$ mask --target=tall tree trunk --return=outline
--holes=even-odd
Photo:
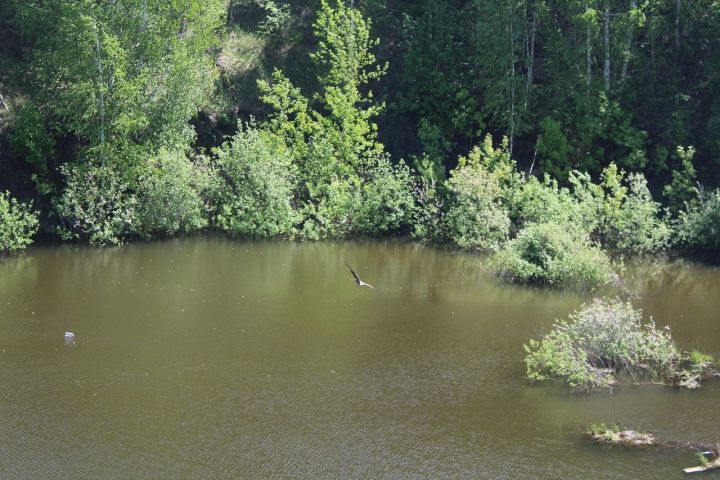
[[[533,9],[530,33],[529,48],[529,57],[527,69],[527,76],[525,90],[524,109],[527,109],[528,102],[529,100],[530,88],[533,83],[534,77],[535,44],[535,40],[538,17],[537,8]]]
[[[650,26],[649,30],[650,38],[650,48],[651,64],[654,71],[655,69],[655,22],[653,14],[651,10],[649,17],[649,24]]]
[[[626,49],[624,57],[623,64],[621,72],[621,80],[623,83],[626,77],[629,61],[631,53],[632,42],[634,26],[632,22],[632,16],[628,28],[628,32],[626,45]],[[631,13],[637,8],[637,0],[630,0],[629,5]]]
[[[508,13],[510,44],[510,66],[511,100],[509,137],[509,153],[512,157],[514,142],[515,120],[515,106],[516,96],[515,75],[514,40],[513,17],[512,0],[508,0]]]
[[[681,4],[681,0],[676,0],[676,5],[675,28],[675,43],[676,47],[680,47],[680,24]]]
[[[610,15],[609,0],[605,0],[604,3],[604,49],[604,63],[603,72],[605,91],[608,95],[610,91]]]
[[[588,21],[586,28],[586,82],[588,93],[591,85],[592,77],[592,42],[591,44],[592,36],[592,31],[590,23]],[[588,0],[585,0],[585,9],[586,13],[589,8]]]
[[[523,56],[527,66],[527,60],[529,56],[529,34],[528,30],[527,9],[527,0],[523,0],[523,11],[522,15],[523,21],[524,43],[523,50]]]
[[[3,96],[1,92],[0,93],[0,101],[8,113],[10,113],[10,109]]]
[[[142,18],[141,31],[143,38],[147,31],[148,19],[148,13],[147,0],[143,0],[143,7]],[[139,59],[139,69],[142,69],[144,65],[144,52],[142,52]],[[230,10],[232,10],[232,1],[230,4]]]
[[[98,76],[97,85],[98,83],[98,97],[99,119],[99,140],[101,149],[100,152],[101,168],[105,168],[105,111],[104,88],[103,71],[101,57],[101,50],[99,38],[99,32],[96,20],[93,16],[95,39],[96,61]]]

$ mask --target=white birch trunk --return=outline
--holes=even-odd
[[[621,71],[621,80],[623,83],[626,77],[629,61],[631,53],[633,33],[634,28],[633,24],[632,19],[628,27],[628,34],[627,38],[626,49],[624,57],[623,64]],[[631,12],[637,8],[637,4],[636,0],[630,0],[629,5]]]
[[[101,162],[101,167],[105,168],[105,112],[104,89],[103,73],[101,57],[101,51],[99,37],[99,33],[96,20],[93,18],[95,34],[95,38],[96,62],[98,74],[98,92],[99,124],[99,138],[101,150],[100,156]]]
[[[1,92],[0,95],[0,101],[8,113],[10,113],[10,109],[3,96]]]
[[[604,7],[604,61],[603,72],[605,91],[608,95],[610,91],[610,17],[609,0],[604,0]]]
[[[524,108],[527,109],[529,99],[530,89],[533,83],[534,77],[535,44],[536,31],[538,18],[538,14],[536,8],[533,11],[530,34],[529,47],[529,57],[525,93]]]
[[[515,75],[514,45],[513,14],[511,0],[509,0],[508,3],[510,45],[510,66],[511,75],[510,79],[511,85],[511,99],[510,122],[509,145],[509,153],[512,157],[514,142],[515,118],[515,102],[516,98]]]
[[[592,80],[592,45],[591,41],[592,37],[592,32],[591,25],[588,23],[586,27],[586,83],[588,91],[589,92]],[[586,0],[585,4],[586,13],[589,7],[588,1]]]

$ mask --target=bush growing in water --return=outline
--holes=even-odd
[[[222,180],[220,185],[212,194],[217,209],[216,222],[219,228],[234,234],[264,237],[290,235],[298,219],[298,215],[292,204],[294,186],[295,172],[291,159],[283,143],[270,132],[249,126],[239,131],[230,141],[215,150],[217,172]]]
[[[701,194],[697,204],[680,213],[676,228],[680,243],[692,250],[699,251],[717,251],[720,247],[720,190]]]
[[[467,160],[463,159],[457,169],[453,170],[446,184],[449,195],[448,208],[445,218],[446,236],[460,247],[486,251],[497,251],[507,239],[510,231],[510,220],[508,212],[501,199],[502,190],[498,177],[475,157],[471,154]]]
[[[557,182],[546,175],[543,182],[532,176],[509,194],[509,204],[510,216],[516,229],[521,229],[529,224],[538,223],[556,222],[579,223],[577,200],[567,188],[560,188]]]
[[[362,201],[358,178],[350,180],[335,179],[325,185],[319,184],[313,188],[313,199],[305,203],[302,212],[303,223],[300,234],[304,239],[317,240],[324,238],[340,238],[348,236],[353,233],[359,206]]]
[[[597,299],[590,304],[571,314],[567,321],[557,321],[549,334],[539,341],[532,340],[525,347],[528,378],[537,381],[559,379],[565,381],[573,388],[587,390],[612,385],[615,381],[615,376],[624,370],[635,378],[668,379],[677,375],[676,368],[680,362],[685,360],[678,351],[667,328],[658,330],[653,321],[643,323],[642,312],[619,300]]]
[[[586,234],[569,224],[557,223],[530,224],[520,232],[517,237],[506,244],[495,260],[496,267],[503,277],[519,283],[537,283],[554,285],[569,284],[590,287],[608,283],[613,273],[609,258],[599,247],[590,242]]]
[[[430,241],[441,241],[443,238],[443,230],[445,210],[443,200],[434,179],[429,179],[421,177],[416,183],[414,191],[414,196],[416,204],[413,210],[412,223],[412,237],[417,240],[429,242]]]
[[[577,200],[577,211],[574,215],[575,221],[590,234],[592,238],[600,242],[604,246],[616,252],[630,254],[640,254],[657,252],[667,246],[670,230],[660,216],[660,204],[653,200],[643,175],[638,173],[627,176],[612,163],[602,173],[602,182],[598,184],[593,183],[589,175],[578,172],[571,172],[570,181],[573,185],[573,193]]]
[[[198,183],[201,183],[201,172],[196,171],[192,163],[182,151],[170,151],[162,150],[152,162],[148,172],[140,179],[138,189],[138,234],[147,238],[158,236],[172,236],[178,233],[190,233],[207,226],[206,212],[198,190]]]
[[[91,243],[100,245],[107,244],[120,245],[127,237],[132,235],[137,223],[137,197],[121,177],[117,169],[112,166],[101,167],[93,165],[79,165],[72,167],[63,166],[61,170],[66,179],[66,187],[56,205],[56,213],[60,216],[61,223],[58,229],[62,238],[66,240],[78,239],[87,240]]]
[[[404,163],[393,166],[387,156],[383,155],[377,158],[367,173],[367,180],[363,186],[363,200],[358,213],[357,226],[359,231],[368,234],[385,234],[403,231],[407,231],[412,220],[415,203],[413,195],[413,181],[408,168]]]
[[[533,177],[527,179],[518,173],[508,154],[505,141],[497,148],[493,147],[491,138],[487,137],[482,144],[471,151],[467,158],[460,157],[459,165],[445,185],[448,195],[448,206],[444,220],[444,237],[462,247],[488,251],[497,250],[510,235],[534,224],[559,223],[565,225],[587,250],[598,251],[597,247],[591,247],[587,238],[615,252],[626,254],[654,253],[667,247],[670,231],[661,215],[660,204],[653,200],[642,173],[627,175],[612,164],[602,172],[602,182],[594,183],[589,175],[574,171],[570,175],[571,189],[558,187],[558,182],[547,176],[541,181]],[[542,274],[518,275],[519,281],[538,281]],[[537,234],[540,227],[533,227],[530,231]],[[551,237],[558,241],[558,234]],[[548,250],[555,249],[549,245]]]
[[[32,209],[31,204],[19,202],[7,192],[0,192],[0,253],[7,253],[17,251],[23,249],[32,242],[32,237],[37,233],[38,227],[38,220],[37,215]]]
[[[630,254],[645,254],[657,252],[667,247],[670,236],[670,229],[660,215],[661,207],[659,203],[654,201],[648,188],[646,178],[640,173],[634,173],[627,176],[627,192],[617,209],[606,215],[604,232],[607,238],[607,244],[618,251]]]

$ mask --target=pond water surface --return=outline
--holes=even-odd
[[[34,247],[21,256],[0,259],[0,479],[658,479],[683,478],[682,468],[697,464],[691,452],[613,449],[587,444],[581,433],[590,423],[619,422],[630,428],[651,431],[662,439],[708,443],[720,442],[720,381],[693,392],[648,385],[582,395],[556,385],[532,385],[525,379],[523,344],[547,332],[553,322],[591,299],[593,295],[503,286],[484,273],[482,258],[403,243],[254,243],[215,238],[196,238],[113,249]],[[638,264],[627,268],[626,283],[640,297],[634,301],[661,325],[670,325],[678,345],[720,355],[720,269],[677,262],[669,265]],[[356,287],[344,265],[349,262],[376,290]],[[63,345],[65,330],[76,333],[76,345]]]

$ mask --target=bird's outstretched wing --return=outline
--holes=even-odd
[[[361,280],[355,271],[347,264],[346,265],[346,266],[349,270],[353,276],[357,285],[361,287],[368,287],[372,289],[376,288],[375,287]]]
[[[345,265],[353,276],[357,284],[359,284],[362,282],[356,272],[347,264]]]

